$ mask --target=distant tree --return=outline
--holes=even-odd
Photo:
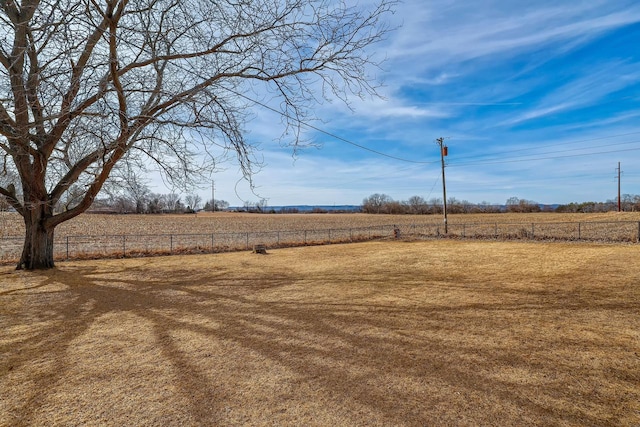
[[[166,208],[166,199],[165,195],[159,194],[150,194],[148,199],[147,212],[153,214],[158,214],[163,212]]]
[[[255,209],[255,202],[254,202],[247,200],[243,202],[243,210],[247,212],[253,212]]]
[[[430,213],[435,214],[442,214],[443,212],[443,203],[442,199],[438,198],[434,198],[430,199],[428,204]]]
[[[181,212],[183,207],[180,196],[178,194],[171,192],[173,193],[166,194],[165,197],[166,208],[169,212],[176,213]]]
[[[506,206],[507,212],[520,212],[520,199],[514,196],[509,198],[506,202]]]
[[[364,199],[362,205],[362,209],[364,213],[384,213],[384,206],[388,203],[392,202],[393,200],[389,195],[376,193]]]
[[[214,199],[213,202],[211,199],[207,200],[203,208],[206,211],[221,211],[225,210],[229,207],[229,203],[227,201],[223,200]]]
[[[428,212],[428,208],[427,203],[422,197],[418,196],[413,196],[408,199],[407,203],[410,213],[417,214],[424,214]]]
[[[224,200],[216,200],[218,199],[214,200],[214,207],[215,211],[221,211],[225,210],[229,208],[229,202],[228,202]]]
[[[383,205],[383,209],[382,212],[386,214],[391,214],[395,215],[402,214],[406,213],[405,205],[397,201],[395,201],[391,200]]]
[[[197,211],[201,202],[201,198],[199,195],[195,194],[190,194],[185,197],[185,202],[193,211]]]
[[[255,205],[256,209],[260,212],[265,212],[267,208],[268,204],[268,200],[264,198],[261,198]]]
[[[135,212],[136,206],[134,202],[130,198],[123,196],[117,196],[110,199],[110,204],[116,212],[122,214]]]
[[[131,200],[135,207],[135,214],[141,214],[146,213],[147,206],[151,193],[149,187],[138,177],[134,174],[131,174],[128,179],[124,181],[124,185],[123,189],[125,197],[127,197]]]

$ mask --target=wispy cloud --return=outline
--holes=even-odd
[[[464,61],[484,56],[512,54],[528,50],[540,49],[562,40],[576,39],[584,43],[601,32],[640,21],[640,6],[630,2],[626,7],[620,3],[588,2],[574,3],[558,6],[556,2],[549,2],[540,6],[540,1],[528,8],[521,3],[499,2],[436,1],[425,4],[416,0],[407,2],[405,12],[401,17],[405,22],[406,29],[390,46],[389,53],[390,57],[407,63],[421,57],[420,65],[425,69],[438,68],[447,63]],[[419,34],[419,41],[414,37]]]
[[[217,195],[234,205],[264,197],[272,204],[356,204],[374,192],[385,193],[399,201],[417,194],[426,198],[440,197],[440,156],[433,139],[450,136],[447,174],[448,194],[456,199],[502,203],[511,195],[545,203],[612,199],[615,195],[613,170],[621,159],[628,178],[622,192],[640,194],[640,175],[632,175],[632,165],[640,163],[640,142],[634,145],[635,135],[612,137],[640,131],[640,30],[640,4],[633,0],[579,2],[486,0],[471,2],[464,0],[404,0],[398,7],[396,24],[402,24],[385,45],[375,48],[389,60],[383,65],[383,99],[353,99],[350,109],[339,102],[316,106],[314,126],[372,149],[404,159],[434,162],[416,165],[363,150],[309,127],[304,131],[323,148],[302,150],[295,161],[289,148],[282,148],[276,141],[283,129],[279,115],[257,107],[248,125],[250,141],[260,142],[266,167],[254,177],[258,194],[253,194],[232,166],[215,176]],[[589,147],[596,147],[603,154],[583,156]]]

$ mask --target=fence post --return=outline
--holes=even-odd
[[[531,238],[534,239],[535,237],[535,223],[532,223],[531,234]]]
[[[211,236],[211,251],[213,252],[215,246],[214,241],[214,233],[212,233]]]
[[[174,235],[170,234],[170,254],[172,254],[173,248],[173,236]]]
[[[466,238],[466,223],[463,223],[462,226],[463,227],[462,232],[462,237],[465,238]]]
[[[332,241],[331,240],[331,229],[328,229],[328,239],[329,245]]]
[[[67,234],[66,239],[66,259],[69,260],[69,237]]]
[[[126,235],[122,235],[122,243],[123,257],[126,257]]]
[[[498,239],[498,226],[497,221],[494,226],[494,238]]]
[[[277,231],[277,246],[280,246],[280,231]]]
[[[581,224],[582,223],[578,222],[578,240],[581,240]]]
[[[249,232],[247,232],[246,235],[246,250],[250,249],[249,248]]]
[[[307,230],[304,230],[304,243],[306,246],[307,242]]]
[[[640,242],[640,220],[638,223],[638,235],[637,242]]]

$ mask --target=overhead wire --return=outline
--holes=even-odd
[[[537,150],[543,148],[577,144],[581,143],[597,141],[601,140],[621,137],[625,136],[636,135],[640,134],[640,131],[636,132],[632,132],[620,134],[611,135],[602,137],[594,138],[572,141],[561,142],[538,145],[534,147],[523,148],[508,150],[501,150],[495,155],[505,156],[503,155],[508,154],[526,151],[530,151]],[[458,159],[476,158],[469,156],[464,157],[458,157]],[[574,150],[587,149],[588,147],[584,148],[578,148]]]
[[[640,150],[640,147],[628,149],[602,151],[587,153],[578,153],[567,155],[540,157],[534,157],[544,154],[562,153],[576,151],[581,151],[608,146],[621,145],[640,143],[640,140],[618,143],[565,150],[558,150],[540,153],[533,153],[529,155],[515,156],[515,158],[500,159],[480,159],[476,161],[457,163],[448,162],[446,166],[452,166],[456,167],[489,164],[515,163],[520,162],[545,160],[576,157]],[[291,116],[264,103],[256,100],[229,88],[224,88],[236,95],[289,119],[296,121],[302,125],[338,140],[361,149],[389,158],[400,161],[417,164],[436,164],[439,160],[429,161],[416,161],[387,154],[362,145],[349,140],[334,133],[330,132]],[[506,151],[502,151],[501,154],[537,150],[541,148],[582,143],[614,138],[624,136],[640,134],[640,132],[631,132],[627,133],[595,138],[551,144],[547,144],[535,147],[517,149]],[[472,157],[457,158],[459,160]]]
[[[447,167],[467,166],[476,165],[499,164],[513,163],[534,161],[543,160],[550,160],[575,157],[580,157],[604,154],[635,151],[640,151],[640,146],[635,148],[623,149],[603,151],[587,153],[580,153],[568,155],[541,157],[526,158],[522,159],[500,160],[480,160],[475,162],[455,163],[448,163]],[[634,142],[640,142],[639,140]]]
[[[381,156],[404,162],[418,164],[433,164],[438,162],[436,161],[420,161],[412,160],[395,156],[375,150],[357,143],[308,123],[293,117],[262,102],[258,101],[238,92],[228,88],[224,88],[228,91],[234,93],[234,94],[284,117],[288,119],[293,120],[304,126],[324,134],[338,140],[361,149],[368,151]]]

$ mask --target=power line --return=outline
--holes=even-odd
[[[556,159],[576,157],[597,155],[623,152],[636,151],[640,150],[640,146],[636,148],[634,148],[619,150],[614,150],[586,153],[558,156],[531,158],[511,160],[493,161],[491,160],[487,161],[483,161],[460,163],[452,163],[448,165],[454,167],[459,166],[482,165],[494,164],[498,164],[513,163],[534,161],[543,160],[551,160]]]
[[[516,149],[508,150],[501,150],[499,154],[501,155],[514,153],[526,151],[530,151],[537,150],[542,148],[563,146],[596,141],[627,136],[640,134],[640,131],[636,132],[632,132],[601,137],[595,138],[571,141],[546,144],[533,147]],[[474,158],[470,156],[465,157],[457,157],[458,160],[472,158]],[[575,150],[583,149],[596,148],[601,146],[581,148]],[[538,153],[536,154],[530,154],[532,155],[545,154],[543,153]],[[609,144],[612,145],[619,145],[617,144]],[[637,140],[632,142],[638,142]],[[632,143],[631,141],[626,143]]]
[[[428,162],[424,161],[417,161],[398,157],[381,152],[356,143],[333,133],[324,130],[301,120],[293,117],[268,105],[228,88],[224,88],[236,95],[265,108],[288,119],[296,121],[300,124],[338,140],[356,147],[373,153],[379,155],[396,160],[409,163],[422,164],[433,164],[438,162],[436,161],[432,161]]]

